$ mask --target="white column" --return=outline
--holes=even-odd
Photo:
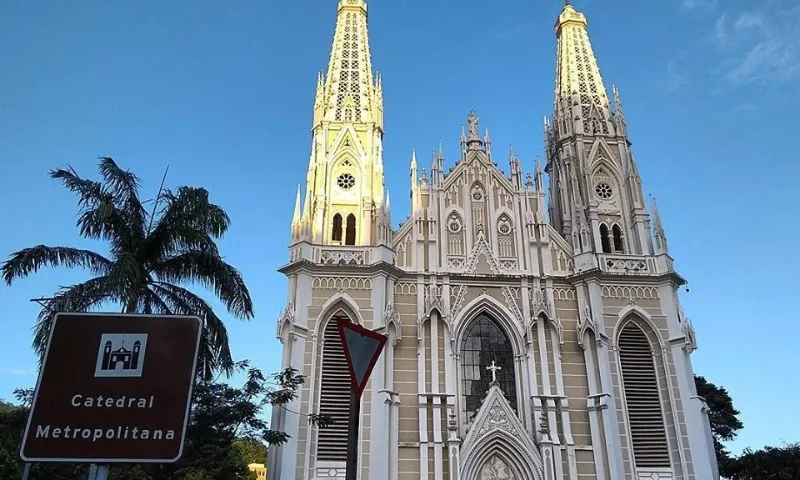
[[[439,340],[438,329],[440,321],[440,314],[436,313],[431,316],[430,322],[431,336],[431,391],[433,394],[433,427],[434,457],[434,480],[443,480],[443,460],[442,456],[443,450],[442,422],[441,413],[441,398],[439,395],[439,367],[438,363],[439,359]]]
[[[562,364],[561,344],[555,326],[551,330],[551,340],[553,347],[553,352],[556,386],[556,392],[559,398],[557,406],[561,416],[561,421],[563,428],[563,435],[568,468],[567,477],[570,480],[577,480],[577,464],[574,441],[571,431],[571,424],[569,407],[569,403],[565,393]]]
[[[679,420],[684,422],[688,438],[691,459],[697,480],[718,479],[718,468],[710,430],[706,416],[703,412],[704,403],[697,395],[691,364],[690,354],[686,349],[685,342],[671,342],[670,353],[675,366],[676,375],[679,387],[678,396],[683,408],[684,418]],[[670,330],[670,338],[680,338],[684,336],[678,313],[678,301],[677,294],[671,285],[665,285],[659,288],[662,311],[666,317]]]
[[[602,411],[604,435],[608,450],[610,479],[625,479],[618,419],[618,414],[616,406],[614,387],[611,374],[610,358],[607,343],[600,338],[596,344],[597,362],[600,380],[599,391],[601,395],[605,397],[605,407]],[[592,317],[598,328],[598,335],[607,331],[604,318],[602,297],[600,285],[594,281],[588,281],[585,293],[578,288],[579,311],[583,311],[583,305],[589,304],[591,311]]]
[[[386,345],[384,353],[378,358],[370,378],[371,404],[369,427],[371,431],[368,458],[362,458],[362,463],[369,462],[369,470],[372,479],[379,480],[387,478],[389,468],[389,436],[385,434],[389,429],[389,406],[386,402],[386,397],[384,393],[379,393],[391,388],[391,384],[387,383],[387,366],[392,365],[386,361],[390,358],[391,345]],[[371,329],[373,330],[385,327],[386,288],[387,281],[385,276],[377,276],[372,278],[371,304],[373,315],[371,321]],[[364,425],[362,415],[362,431],[368,425]]]
[[[294,480],[295,476],[295,467],[298,462],[297,454],[299,430],[300,430],[300,415],[292,413],[285,416],[284,429],[283,431],[292,436],[283,447],[280,453],[281,457],[280,462],[281,465],[280,480]],[[291,355],[290,366],[302,372],[306,343],[304,338],[291,334],[288,342],[295,342],[291,349]],[[301,412],[301,398],[299,396],[287,405],[286,409],[296,412]]]
[[[586,364],[589,392],[587,399],[587,409],[588,409],[596,476],[596,480],[606,480],[607,463],[606,458],[607,452],[600,446],[603,444],[601,436],[602,434],[598,412],[601,400],[599,393],[597,381],[598,372],[596,365],[596,335],[594,332],[591,338],[583,337],[584,356]]]
[[[424,325],[418,320],[418,328],[422,330],[417,332],[420,340],[418,346],[418,393],[417,400],[419,412],[419,437],[420,459],[420,480],[429,480],[428,473],[428,441],[429,435],[427,429],[427,409],[426,384],[425,353],[427,342],[424,333]],[[422,319],[424,312],[424,305],[425,287],[423,281],[423,277],[419,275],[417,283],[417,298],[418,302],[417,315],[417,319]]]

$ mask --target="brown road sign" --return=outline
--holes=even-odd
[[[201,325],[199,317],[88,313],[58,313],[54,321],[20,453],[23,460],[30,462],[145,463],[167,463],[176,461],[181,457],[196,368]]]

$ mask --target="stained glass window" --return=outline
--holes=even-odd
[[[462,395],[465,401],[465,408],[468,421],[472,421],[488,391],[492,380],[492,373],[487,369],[493,362],[502,369],[496,371],[496,377],[500,387],[512,407],[516,412],[516,387],[513,350],[510,341],[502,329],[495,320],[484,313],[475,318],[465,331],[461,346],[461,373]]]

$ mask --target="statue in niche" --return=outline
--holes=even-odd
[[[494,455],[483,467],[480,474],[480,480],[517,480],[515,476],[510,472],[506,463],[500,458]]]

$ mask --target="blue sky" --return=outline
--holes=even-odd
[[[96,247],[76,236],[74,199],[46,173],[70,163],[82,175],[94,176],[98,154],[110,156],[142,177],[145,191],[153,196],[168,164],[168,186],[203,185],[230,214],[234,224],[221,246],[229,261],[242,270],[256,302],[256,318],[249,323],[229,322],[234,353],[269,371],[279,369],[279,343],[274,339],[275,319],[285,303],[285,281],[275,268],[285,263],[295,190],[306,171],[316,72],[326,67],[334,26],[335,2],[196,1],[188,3],[155,1],[59,2],[0,2],[0,198],[3,232],[0,236],[0,257],[38,243]],[[800,233],[794,203],[800,190],[800,163],[787,139],[795,138],[800,67],[800,8],[795,0],[669,0],[653,2],[575,0],[576,6],[588,15],[592,40],[607,87],[616,84],[622,92],[631,137],[647,193],[657,197],[677,269],[691,282],[682,302],[697,331],[700,349],[693,356],[695,371],[729,390],[746,426],[732,450],[799,440],[800,418],[790,415],[800,390],[796,373],[799,300],[793,278],[800,265],[794,244]],[[495,154],[501,159],[511,143],[531,170],[534,157],[542,153],[541,118],[552,111],[555,54],[553,24],[562,2],[488,2],[475,0],[371,0],[370,20],[373,64],[384,76],[386,120],[385,161],[395,224],[408,212],[408,162],[413,146],[424,160],[441,137],[448,165],[455,161],[461,125],[472,107],[491,130]],[[56,286],[82,280],[84,272],[46,271],[0,290],[3,333],[0,337],[0,398],[9,398],[11,389],[35,384],[31,329],[39,307],[27,299],[51,294]]]

